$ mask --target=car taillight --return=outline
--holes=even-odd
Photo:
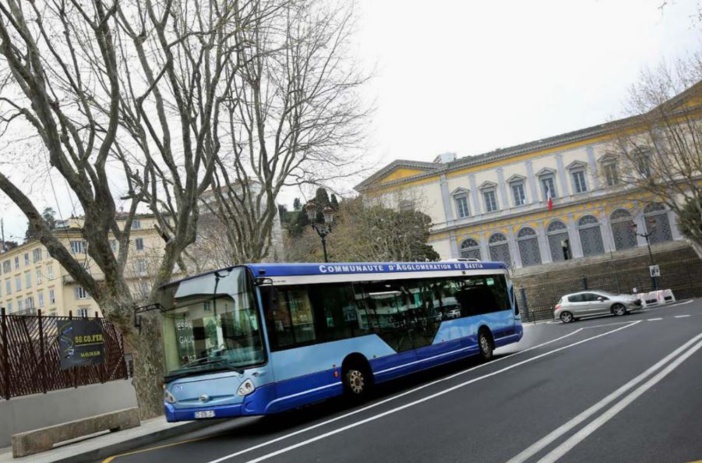
[[[561,305],[560,304],[556,304],[555,307],[556,311],[557,310],[561,308]]]

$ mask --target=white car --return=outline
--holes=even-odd
[[[618,295],[604,291],[594,290],[596,291],[584,291],[563,296],[555,306],[554,317],[559,319],[564,323],[569,323],[581,317],[610,314],[620,316],[625,314],[642,308],[642,301],[635,296],[623,294]]]

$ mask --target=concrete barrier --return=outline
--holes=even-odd
[[[139,412],[137,407],[120,410],[82,419],[16,434],[11,437],[12,453],[14,458],[21,457],[45,451],[52,449],[55,444],[69,440],[90,435],[103,431],[109,431],[113,432],[140,426]]]
[[[0,399],[0,448],[9,447],[11,443],[11,436],[20,433],[63,423],[138,406],[135,391],[130,381],[124,380],[47,392],[49,393],[17,397],[7,400]]]
[[[653,291],[646,293],[641,293],[635,294],[638,298],[642,300],[644,308],[646,307],[661,305],[668,303],[675,302],[676,300],[673,293],[669,288],[665,290],[661,290]]]

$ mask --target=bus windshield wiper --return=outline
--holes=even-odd
[[[201,359],[198,361],[192,362],[177,370],[164,376],[164,382],[169,382],[177,379],[200,374],[227,370],[229,371],[233,371],[243,376],[244,371],[242,368],[238,368],[229,364],[226,359],[216,358],[218,359]],[[214,365],[218,366],[215,368],[205,368]]]

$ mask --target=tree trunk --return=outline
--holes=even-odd
[[[125,347],[132,355],[134,361],[133,382],[138,400],[141,419],[149,419],[163,414],[163,379],[164,375],[163,366],[163,351],[160,316],[159,312],[152,312],[139,315],[138,320],[141,328],[134,328],[125,333]]]

